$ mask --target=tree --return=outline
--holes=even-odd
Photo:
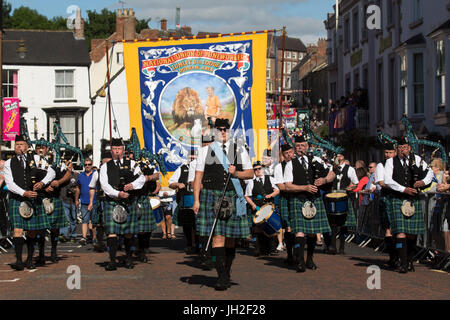
[[[10,28],[17,29],[35,29],[42,30],[51,29],[52,25],[50,21],[45,16],[38,13],[37,10],[31,9],[27,7],[22,6],[16,9],[15,9],[13,13],[10,18]]]
[[[10,28],[10,19],[12,8],[11,4],[5,1],[3,1],[2,4],[1,24],[4,29],[6,28]]]

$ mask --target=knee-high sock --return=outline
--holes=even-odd
[[[285,232],[285,236],[284,234],[286,247],[287,255],[288,259],[292,259],[293,257],[293,250],[295,235],[291,232]]]
[[[104,229],[102,225],[98,225],[96,230],[97,232],[97,238],[98,244],[102,244],[103,242],[103,235]]]
[[[150,241],[152,232],[147,232],[146,231],[145,236],[144,248],[147,249],[150,247]]]
[[[396,252],[394,244],[394,240],[392,236],[387,236],[385,237],[385,241],[386,251],[388,252],[390,259],[390,261],[392,261],[394,260],[396,256]]]
[[[344,250],[345,246],[345,233],[349,232],[348,231],[347,227],[343,226],[341,226],[340,229],[340,238],[339,236],[340,244],[340,250]]]
[[[308,236],[306,242],[307,240],[307,257],[308,259],[312,259],[316,245],[316,237],[312,237]]]
[[[40,259],[41,258],[43,258],[45,254],[45,232],[41,232],[37,235],[36,240],[38,244],[39,254]]]
[[[231,274],[231,268],[233,261],[235,257],[235,253],[236,251],[235,247],[231,248],[227,248],[229,247],[225,248],[225,256],[226,254],[225,262],[225,266],[227,277],[230,278]]]
[[[58,242],[59,230],[51,230],[51,243],[52,251],[55,250],[56,250],[57,244]]]
[[[294,255],[295,255],[297,259],[297,263],[302,264],[304,264],[304,250],[306,239],[303,237],[295,237],[294,244]]]
[[[183,232],[185,236],[186,240],[186,246],[188,247],[192,247],[192,226],[188,225],[187,226],[183,226]]]
[[[131,247],[134,239],[133,238],[133,237],[130,238],[124,237],[124,244],[127,258],[130,258],[132,253],[131,251]]]
[[[109,251],[110,261],[114,262],[116,257],[118,245],[118,238],[116,237],[108,237],[107,240],[107,245],[109,249]]]
[[[408,261],[411,262],[412,262],[416,252],[416,246],[417,238],[415,237],[413,238],[407,238],[406,243],[407,241],[407,253]]]
[[[331,243],[331,234],[328,232],[323,234],[324,240],[324,244],[325,242],[326,247],[329,247]]]
[[[331,242],[330,244],[331,248],[335,249],[336,251],[336,239],[338,231],[339,226],[333,225],[331,227],[332,232],[331,237]]]
[[[36,242],[36,238],[27,237],[27,261],[31,261],[33,257],[35,247],[34,247]]]
[[[226,276],[225,263],[226,251],[225,247],[214,247],[216,248],[212,248],[212,258],[214,262],[215,260],[215,266],[218,274],[219,280],[224,280]]]
[[[138,249],[141,251],[145,250],[145,237],[146,237],[145,233],[140,233],[137,235],[138,243]]]
[[[407,243],[405,238],[397,238],[396,241],[396,248],[400,258],[401,264],[402,266],[406,266],[407,264]]]
[[[15,237],[12,239],[13,244],[15,248],[16,259],[18,263],[22,263],[22,257],[23,245],[25,241],[23,237]]]

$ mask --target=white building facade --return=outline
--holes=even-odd
[[[329,88],[330,98],[335,100],[352,92],[357,87],[368,89],[370,123],[369,134],[375,137],[378,126],[388,134],[396,136],[401,134],[400,118],[406,113],[419,137],[434,132],[448,139],[450,123],[450,111],[447,104],[450,91],[450,84],[446,76],[450,74],[450,43],[449,36],[450,2],[446,0],[342,0],[339,1],[338,22],[336,22],[336,13],[329,14],[325,24],[328,35]],[[367,24],[368,19],[372,22],[380,22],[381,29],[368,29]],[[380,9],[381,16],[377,16],[375,11],[367,12],[371,4]]]

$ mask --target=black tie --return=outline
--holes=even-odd
[[[116,165],[120,170],[120,161],[118,160],[116,160]]]
[[[226,145],[224,144],[223,143],[222,147],[224,155],[227,155],[226,149]]]
[[[307,170],[306,162],[304,158],[305,157],[301,157],[301,159],[302,165],[305,171]]]
[[[21,155],[20,158],[21,163],[23,168],[25,169],[26,167],[26,160],[24,155]]]

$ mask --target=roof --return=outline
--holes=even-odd
[[[410,38],[404,42],[403,43],[402,45],[406,45],[408,46],[415,45],[424,44],[427,42],[422,34],[423,33],[420,33]]]
[[[442,24],[434,30],[429,34],[427,35],[429,36],[434,33],[438,31],[443,30],[450,29],[450,19],[447,20],[447,21]]]
[[[307,52],[306,46],[304,44],[299,38],[294,38],[286,37],[285,40],[285,49],[286,51]],[[273,58],[274,56],[273,52],[273,48],[271,48],[271,44],[272,46],[276,45],[272,43],[273,35],[269,34],[268,38],[268,50],[270,50],[270,57]],[[281,36],[277,36],[275,37],[276,41],[277,50],[281,50],[283,46],[283,37]]]
[[[21,30],[5,29],[3,37],[4,40],[24,40],[26,49],[26,59],[20,59],[16,51],[18,47],[18,42],[3,41],[3,64],[26,65],[41,65],[64,66],[90,66],[90,60],[86,39],[76,40],[72,31]]]

